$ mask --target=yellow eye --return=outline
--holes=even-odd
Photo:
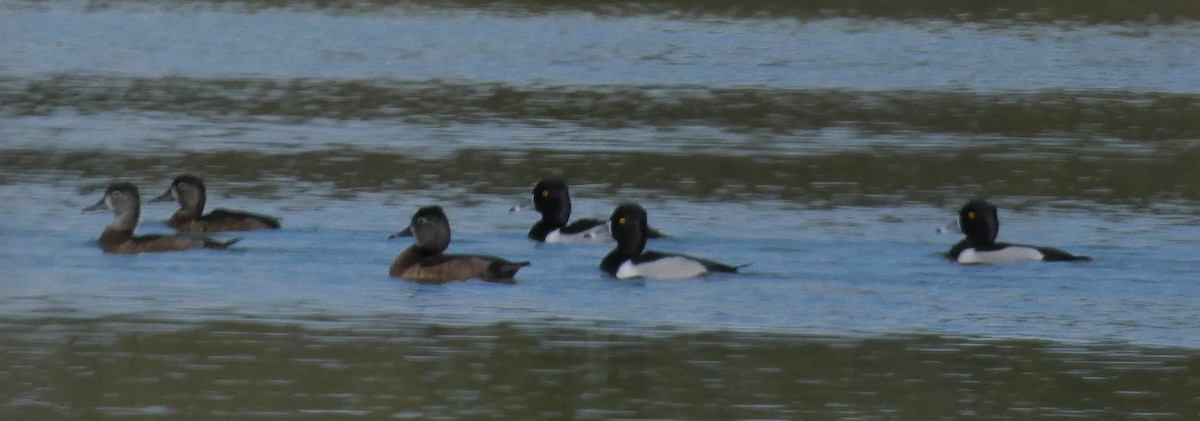
[[[975,219],[976,216],[975,212],[971,211],[967,213],[967,217],[970,221],[971,220]]]
[[[541,196],[545,198],[546,197],[548,197],[548,190],[544,190],[541,192]]]
[[[624,225],[626,222],[626,218],[622,217],[618,219],[618,224],[620,225]]]

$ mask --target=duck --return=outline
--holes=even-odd
[[[974,199],[969,201],[959,211],[957,224],[965,238],[954,245],[944,256],[950,260],[963,264],[999,264],[1026,260],[1045,261],[1091,261],[1091,256],[1077,255],[1056,248],[1028,245],[996,242],[999,229],[998,208],[986,200]]]
[[[596,218],[584,218],[570,221],[572,206],[567,182],[560,178],[543,178],[536,183],[532,192],[532,204],[542,217],[532,226],[527,235],[531,239],[538,242],[555,243],[600,242],[612,240],[607,221]],[[649,238],[661,238],[665,235],[651,227],[648,234]],[[521,210],[523,206],[519,205],[511,209],[515,211]]]
[[[151,203],[175,201],[181,206],[165,223],[169,226],[181,232],[207,232],[248,231],[262,229],[277,229],[281,227],[279,218],[236,210],[216,209],[204,216],[203,212],[206,201],[206,191],[204,181],[199,177],[188,173],[175,178],[166,192],[150,201]]]
[[[423,283],[439,283],[475,279],[500,283],[516,283],[513,279],[519,269],[530,264],[530,261],[511,261],[493,256],[466,254],[449,254],[443,253],[448,247],[451,240],[451,232],[448,218],[440,206],[432,205],[419,208],[412,216],[410,223],[404,230],[391,235],[388,239],[413,236],[415,241],[400,253],[392,262],[389,269],[389,275]]]
[[[609,275],[619,279],[640,278],[675,279],[697,277],[713,272],[736,273],[741,266],[735,266],[706,259],[681,254],[644,250],[649,237],[648,216],[646,210],[638,204],[628,203],[616,207],[608,221],[613,236],[617,244],[601,261],[600,268]]]
[[[110,210],[115,216],[113,222],[106,227],[99,238],[98,243],[103,251],[110,253],[129,254],[175,251],[200,248],[225,249],[241,239],[237,238],[225,241],[220,241],[204,236],[188,234],[158,234],[135,236],[134,231],[140,217],[140,197],[138,189],[134,184],[125,182],[110,184],[98,203],[82,210],[89,211]]]

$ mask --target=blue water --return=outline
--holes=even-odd
[[[816,20],[772,19],[667,19],[657,16],[604,17],[581,12],[509,15],[468,10],[450,13],[418,7],[395,7],[361,13],[329,14],[283,10],[242,11],[235,7],[211,8],[200,5],[164,10],[153,7],[101,7],[81,13],[80,3],[65,2],[26,8],[7,7],[2,17],[5,74],[26,76],[59,72],[93,72],[145,75],[296,77],[441,79],[528,84],[638,84],[759,85],[775,87],[852,87],[860,89],[917,89],[940,88],[995,91],[1042,89],[1126,89],[1140,91],[1193,92],[1200,80],[1194,69],[1200,46],[1193,42],[1200,30],[1194,22],[1165,25],[1040,25],[1017,22],[966,23],[935,20],[890,21],[837,18]]]
[[[952,219],[953,211],[925,206],[890,208],[785,209],[777,204],[695,203],[655,200],[651,222],[674,237],[650,243],[652,248],[691,253],[749,266],[737,275],[716,275],[693,281],[618,281],[606,278],[596,265],[612,245],[535,244],[523,237],[536,214],[506,212],[507,196],[476,198],[477,204],[448,206],[454,232],[453,252],[494,254],[534,263],[520,272],[516,287],[469,282],[440,286],[417,285],[387,278],[387,265],[406,243],[385,238],[408,223],[406,214],[422,204],[444,202],[403,192],[363,195],[350,200],[289,198],[266,201],[230,198],[221,203],[286,216],[284,231],[247,233],[235,250],[125,256],[101,254],[91,242],[109,216],[77,213],[91,198],[62,188],[5,186],[8,220],[5,239],[22,243],[4,253],[10,275],[2,307],[9,316],[62,313],[82,317],[135,314],[192,320],[215,317],[371,319],[395,312],[464,321],[540,320],[600,321],[630,325],[824,334],[872,335],[894,333],[928,333],[1006,338],[1033,338],[1079,342],[1115,342],[1196,347],[1197,286],[1190,280],[1189,255],[1200,227],[1177,227],[1132,213],[1116,220],[1072,219],[1070,212],[1006,213],[1005,237],[1052,244],[1096,258],[1090,263],[1049,264],[1029,262],[993,267],[958,266],[939,256],[956,238],[935,233],[937,225]],[[580,198],[575,209],[601,212],[611,200]],[[143,233],[168,231],[163,223],[148,220],[138,228]],[[170,205],[147,206],[143,214],[167,216]],[[53,213],[42,207],[11,205],[56,203]]]

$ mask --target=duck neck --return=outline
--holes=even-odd
[[[619,258],[625,260],[633,258],[641,255],[640,251],[625,250],[620,248],[615,248],[608,254],[614,258]]]
[[[637,256],[643,253],[646,243],[646,238],[642,237],[631,241],[619,241],[613,252],[615,252],[631,256]]]
[[[540,223],[552,230],[565,226],[569,220],[570,212],[570,207],[569,205],[554,211],[543,213]]]
[[[133,231],[130,229],[119,229],[109,226],[104,230],[99,239],[98,242],[102,249],[106,251],[112,251],[118,249],[120,246],[133,238]]]
[[[400,254],[395,257],[389,269],[389,274],[392,276],[402,276],[403,272],[409,267],[417,263],[420,258],[414,251],[416,247],[410,246],[403,250]]]
[[[116,251],[120,246],[133,238],[133,232],[138,220],[138,210],[132,210],[119,214],[115,217],[113,222],[108,225],[102,233],[98,241],[99,244],[104,251]]]
[[[609,252],[602,260],[600,266],[601,269],[610,275],[615,276],[621,265],[625,262],[637,256],[636,254],[629,254],[617,248]]]
[[[985,248],[994,246],[995,242],[994,237],[986,236],[968,236],[966,239],[969,244],[976,248]]]
[[[441,254],[445,248],[435,249],[427,248],[414,244],[408,249],[411,249],[411,253],[418,257],[423,258],[436,255]]]
[[[140,209],[135,208],[116,214],[113,221],[107,226],[106,231],[128,231],[132,233],[138,222],[140,214]]]
[[[189,200],[184,200],[180,202],[180,208],[178,212],[194,218],[201,216],[206,203],[206,199],[202,194],[198,197],[192,198]]]
[[[531,228],[528,234],[529,238],[539,241],[543,241],[549,233],[556,229],[561,228],[562,224],[555,226],[548,223],[543,219],[535,223]]]

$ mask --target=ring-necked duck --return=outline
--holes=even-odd
[[[617,243],[616,247],[604,257],[600,264],[600,268],[610,275],[619,278],[643,277],[668,279],[693,277],[713,272],[735,273],[739,267],[685,255],[644,250],[648,235],[648,217],[644,208],[636,204],[622,204],[615,209],[609,220],[613,236]]]
[[[965,238],[956,244],[946,253],[946,257],[959,263],[968,264],[977,264],[986,263],[993,264],[1006,263],[1024,260],[1060,261],[1084,261],[1091,260],[1089,256],[1074,255],[1065,251],[1054,248],[996,242],[999,227],[998,212],[995,206],[983,200],[971,200],[959,210],[957,223]]]
[[[167,225],[180,231],[193,232],[246,231],[266,228],[273,229],[280,227],[279,218],[235,210],[216,209],[203,216],[206,199],[205,185],[199,177],[188,174],[177,176],[166,192],[150,201],[155,202],[176,201],[181,207],[166,221]]]
[[[106,228],[97,242],[105,252],[130,254],[146,252],[157,252],[183,250],[195,248],[210,248],[223,249],[238,241],[237,238],[223,242],[202,236],[182,234],[172,235],[157,235],[134,236],[133,232],[140,216],[140,197],[137,187],[130,183],[115,183],[108,187],[103,198],[93,206],[84,209],[84,211],[111,210],[116,217]]]
[[[551,242],[578,242],[605,241],[613,239],[606,221],[595,218],[584,218],[569,222],[572,208],[568,186],[561,178],[546,178],[538,181],[532,192],[532,204],[541,215],[541,219],[534,224],[528,233],[528,237],[536,241]],[[648,238],[661,238],[663,234],[650,228]],[[520,205],[512,210],[521,210]]]
[[[520,268],[529,265],[528,261],[514,262],[491,256],[441,253],[450,245],[451,233],[447,217],[440,206],[427,206],[421,208],[413,215],[409,226],[402,231],[394,234],[388,238],[411,236],[415,237],[415,241],[395,258],[389,269],[389,276],[400,277],[415,281],[433,283],[462,280],[475,279],[505,283],[513,283],[512,279]]]

